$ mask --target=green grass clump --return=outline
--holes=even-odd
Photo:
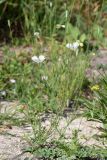
[[[33,131],[33,140],[32,145],[34,151],[43,144],[45,144],[50,134],[50,131],[48,131],[42,126],[41,119],[40,115],[46,112],[51,112],[57,115],[62,114],[64,109],[67,107],[67,101],[71,99],[75,101],[77,97],[81,94],[81,88],[84,80],[85,70],[87,66],[88,59],[86,54],[82,53],[82,48],[78,48],[78,54],[70,49],[66,47],[66,43],[60,44],[53,40],[47,45],[51,46],[51,50],[40,54],[40,47],[37,51],[37,46],[35,47],[33,52],[28,55],[27,53],[20,53],[9,51],[9,48],[4,49],[4,56],[3,63],[0,67],[0,74],[1,80],[0,78],[1,95],[2,99],[11,100],[19,100],[21,104],[27,105],[23,111],[26,121],[31,124]],[[33,60],[34,56],[38,56],[35,58],[38,58],[41,54],[44,59],[40,62],[36,59],[35,61]],[[56,127],[57,123],[56,119],[53,118],[53,129]],[[6,95],[2,95],[2,91],[6,91]],[[5,119],[5,115],[2,115],[2,120]],[[52,149],[52,155],[54,151]],[[55,155],[56,153],[58,151],[55,151]],[[31,141],[32,137],[30,140]]]
[[[73,99],[80,94],[80,92],[84,78],[84,75],[85,69],[87,65],[87,57],[83,53],[79,53],[76,57],[75,52],[74,53],[62,45],[61,46],[60,45],[61,49],[59,54],[59,44],[58,46],[57,44],[52,46],[52,50],[50,55],[44,55],[46,59],[43,63],[38,64],[38,63],[32,61],[33,54],[27,56],[21,55],[17,56],[16,53],[11,53],[10,51],[6,51],[6,56],[5,56],[3,65],[1,67],[1,90],[5,90],[6,92],[6,98],[11,99],[15,99],[13,98],[19,99],[24,102],[29,101],[33,103],[32,106],[34,105],[35,110],[38,112],[46,110],[64,110],[62,109],[66,107],[67,100],[69,99]],[[15,83],[11,83],[11,79],[15,79]]]
[[[68,0],[70,1],[56,0],[52,1],[48,0],[41,0],[37,1],[33,0],[21,0],[17,1],[9,0],[11,1],[2,0],[0,3],[0,14],[1,32],[1,38],[8,41],[14,37],[25,37],[27,40],[29,36],[31,41],[32,40],[32,36],[34,32],[38,32],[42,35],[47,36],[51,36],[55,37],[60,40],[64,38],[66,33],[67,23],[70,23],[76,30],[81,32],[81,34],[85,33],[89,39],[96,39],[100,41],[100,43],[103,39],[103,35],[106,34],[106,15],[105,17],[107,5],[106,1],[88,1],[86,2],[82,0]],[[62,26],[61,27],[60,26],[58,30],[58,25]],[[26,37],[27,34],[27,39]]]

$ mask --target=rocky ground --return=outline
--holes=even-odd
[[[19,126],[10,125],[10,123],[5,121],[1,124],[0,133],[0,159],[3,160],[25,160],[28,158],[34,159],[37,160],[29,153],[23,153],[23,149],[24,149],[29,146],[28,145],[26,141],[27,139],[24,137],[28,137],[32,135],[32,129],[30,125],[28,124],[26,124]],[[77,112],[75,112],[75,116],[77,114],[76,118],[73,121],[72,118],[72,113],[67,117],[60,116],[58,123],[57,131],[52,132],[50,139],[51,138],[57,139],[60,136],[59,133],[64,133],[64,134],[66,141],[70,141],[72,138],[74,129],[78,131],[78,139],[81,144],[85,146],[92,146],[107,147],[106,144],[95,139],[94,140],[94,136],[99,135],[101,134],[100,130],[98,129],[103,127],[103,124],[99,122],[91,121],[89,121],[85,118],[80,116],[79,118]],[[10,115],[10,110],[14,112],[15,113],[15,101],[14,103],[10,102],[1,102],[1,110],[2,114],[5,110],[6,115],[8,112]],[[43,121],[42,122],[42,126],[47,130],[49,130],[51,126],[51,115]],[[19,117],[18,111],[17,111],[15,115]],[[16,108],[21,107],[16,104]],[[23,115],[20,116],[21,117],[23,117]]]

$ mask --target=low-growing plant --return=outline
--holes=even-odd
[[[75,96],[78,96],[84,79],[85,67],[86,69],[88,59],[87,59],[86,55],[80,53],[76,56],[74,51],[73,51],[62,46],[60,53],[58,53],[59,51],[58,45],[54,45],[53,47],[50,55],[42,56],[44,57],[44,61],[43,63],[39,63],[32,60],[33,55],[21,57],[21,55],[18,56],[14,53],[8,52],[4,59],[3,65],[1,67],[1,89],[2,91],[6,91],[6,97],[10,99],[18,98],[19,99],[23,101],[28,101],[32,102],[32,106],[36,104],[35,110],[39,111],[50,110],[55,110],[62,109],[67,106],[66,105],[68,99],[75,99]],[[10,58],[8,57],[10,54]]]
[[[52,48],[49,53],[40,55],[38,50],[35,56],[32,52],[31,55],[18,54],[10,51],[6,49],[3,63],[0,67],[1,72],[0,73],[1,80],[0,82],[1,88],[1,92],[2,99],[6,99],[10,100],[19,99],[20,103],[26,106],[23,110],[24,115],[25,113],[25,118],[28,123],[31,124],[33,131],[32,147],[36,152],[36,148],[40,148],[38,149],[42,151],[40,153],[46,157],[48,156],[53,157],[61,151],[56,148],[54,150],[50,148],[45,148],[43,149],[39,147],[46,143],[51,133],[50,130],[55,130],[57,127],[58,119],[58,115],[63,113],[63,111],[67,106],[67,101],[73,99],[71,100],[75,101],[76,97],[80,95],[81,88],[84,80],[85,68],[86,70],[88,60],[86,55],[82,53],[82,51],[78,44],[80,42],[71,43],[71,46],[77,43],[77,48],[71,49],[73,48],[66,48],[66,44],[60,45],[53,41],[51,44]],[[57,120],[53,118],[51,127],[48,132],[42,125],[41,120],[41,114],[45,113],[50,112],[57,114]],[[5,95],[2,95],[4,93],[5,91]]]
[[[102,77],[99,82],[99,84],[94,85],[90,87],[91,91],[93,95],[93,98],[92,95],[90,99],[83,98],[82,101],[83,104],[86,108],[86,112],[84,114],[88,119],[92,119],[96,121],[100,122],[104,125],[103,126],[102,128],[99,128],[102,133],[103,134],[99,136],[100,142],[102,137],[102,140],[105,145],[107,142],[107,91],[106,93],[107,85],[107,77],[106,75],[102,75]]]
[[[79,144],[77,136],[79,132],[75,131],[72,140],[68,142],[64,142],[66,141],[62,139],[53,141],[46,143],[43,144],[38,147],[34,148],[34,146],[31,147],[26,149],[26,152],[30,152],[33,153],[34,157],[37,157],[43,159],[49,160],[53,159],[62,160],[88,160],[86,159],[94,160],[92,159],[98,160],[96,159],[102,160],[106,160],[107,156],[107,152],[106,149],[98,149],[94,147],[90,147],[92,148],[86,146],[84,147],[80,144]]]

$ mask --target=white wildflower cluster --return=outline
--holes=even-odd
[[[74,51],[75,51],[79,48],[80,47],[78,46],[83,47],[83,42],[82,44],[79,40],[77,41],[72,43],[68,43],[67,42],[66,47]]]
[[[37,63],[41,63],[44,62],[45,58],[45,56],[41,55],[39,56],[34,56],[31,58],[33,62]]]

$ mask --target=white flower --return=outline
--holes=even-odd
[[[0,93],[3,97],[4,96],[6,95],[6,91],[0,91]]]
[[[11,84],[12,83],[16,83],[16,80],[14,79],[10,79]]]
[[[48,80],[48,76],[42,76],[41,78],[42,80],[46,80],[47,81]]]
[[[74,42],[73,45],[74,50],[76,50],[79,46],[79,42]]]
[[[45,60],[45,56],[42,55],[38,56],[40,57],[34,56],[30,59],[33,59],[31,60],[37,63],[40,63],[44,61]]]
[[[37,56],[33,56],[31,59],[33,60],[31,61],[38,62],[38,57]]]
[[[50,4],[49,2],[50,8],[51,8],[53,4],[52,3],[51,1]]]
[[[41,63],[42,62],[45,60],[45,56],[41,55],[38,57]]]
[[[56,27],[57,29],[64,28],[65,28],[65,25],[57,24]]]
[[[34,36],[39,37],[40,33],[38,32],[34,32]]]
[[[80,44],[77,40],[76,42],[72,43],[67,43],[66,46],[68,48],[75,51],[77,50]]]
[[[72,49],[73,49],[73,44],[69,43],[67,43],[66,46],[67,48]]]

